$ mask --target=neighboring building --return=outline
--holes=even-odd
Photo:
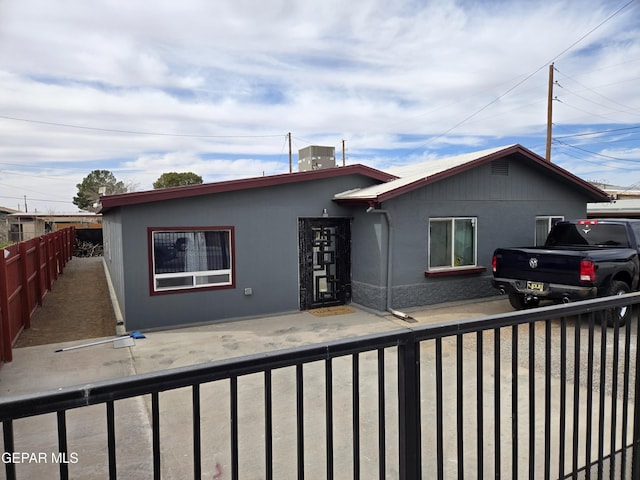
[[[616,218],[640,218],[640,190],[633,188],[594,183],[594,185],[608,193],[612,200],[608,202],[591,203],[587,205],[587,214],[589,218],[605,218],[609,217]]]
[[[594,182],[590,182],[595,186],[609,195],[610,198],[615,200],[618,199],[640,199],[640,190],[636,186],[630,187],[626,187],[618,186],[604,183]]]
[[[489,280],[492,251],[498,247],[531,245],[558,219],[586,217],[586,203],[607,200],[604,192],[521,146],[516,145],[405,167],[392,174],[359,165],[168,189],[101,197],[105,243],[105,262],[127,329],[151,329],[260,316],[354,302],[376,310],[397,309],[493,295]]]
[[[51,214],[27,213],[18,212],[7,215],[10,240],[16,242],[25,241],[55,231],[73,226],[78,230],[86,230],[99,231],[102,227],[102,219],[101,215],[93,213]]]
[[[628,199],[614,200],[610,202],[589,203],[587,206],[587,216],[590,218],[640,218],[640,199]]]
[[[9,231],[10,227],[9,226],[8,215],[13,214],[20,211],[9,208],[0,206],[0,244],[9,243]]]

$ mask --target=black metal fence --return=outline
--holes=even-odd
[[[58,476],[62,478],[328,478],[401,478],[640,478],[637,444],[640,413],[633,408],[640,391],[635,375],[638,364],[638,294],[622,296],[431,326],[408,325],[404,330],[128,377],[20,397],[0,399],[4,444],[4,473],[7,479]],[[608,327],[595,321],[596,311],[632,304],[632,318],[624,326]],[[42,455],[44,462],[28,463],[27,454]]]

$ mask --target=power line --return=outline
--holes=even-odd
[[[624,131],[632,130],[636,130],[640,129],[640,125],[635,127],[629,127],[617,129],[613,129],[598,131],[583,133],[578,134],[566,135],[554,137],[554,139],[559,139],[584,136],[597,135],[605,133],[610,133]]]
[[[579,85],[585,89],[606,100],[615,104],[623,107],[628,110],[629,106],[618,102],[598,92],[593,88],[587,86],[570,76],[561,72],[556,68],[556,70],[567,78],[571,80]],[[605,106],[600,104],[599,104],[583,97],[578,94],[567,89],[569,91],[575,95],[578,96],[598,105]],[[639,110],[635,107],[631,107],[632,110]]]
[[[589,154],[617,161],[626,162],[636,163],[640,163],[640,160],[625,159],[614,157],[607,155],[595,152],[560,141],[556,142],[560,144]]]
[[[35,198],[29,197],[29,201],[39,201],[48,202],[63,203],[67,203],[71,204],[74,202],[70,201],[57,200],[45,199]],[[24,200],[24,196],[19,197],[7,196],[0,195],[0,198],[13,199]]]
[[[4,115],[0,115],[0,118],[15,121],[53,126],[86,130],[125,134],[173,137],[204,138],[269,138],[280,137],[282,134],[264,135],[210,135],[162,133],[124,130],[95,127],[84,126],[69,124],[55,122],[51,122],[15,117]]]

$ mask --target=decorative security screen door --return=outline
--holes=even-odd
[[[299,222],[300,288],[300,305],[302,310],[329,306],[344,305],[350,298],[351,293],[350,276],[350,220],[346,218],[301,218]]]

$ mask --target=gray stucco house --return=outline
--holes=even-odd
[[[127,330],[151,329],[260,316],[352,302],[377,310],[397,309],[494,295],[489,283],[492,251],[499,246],[530,245],[543,238],[557,219],[586,217],[586,203],[607,201],[606,193],[519,145],[515,145],[399,168],[391,174],[360,165],[101,197],[106,266]]]

